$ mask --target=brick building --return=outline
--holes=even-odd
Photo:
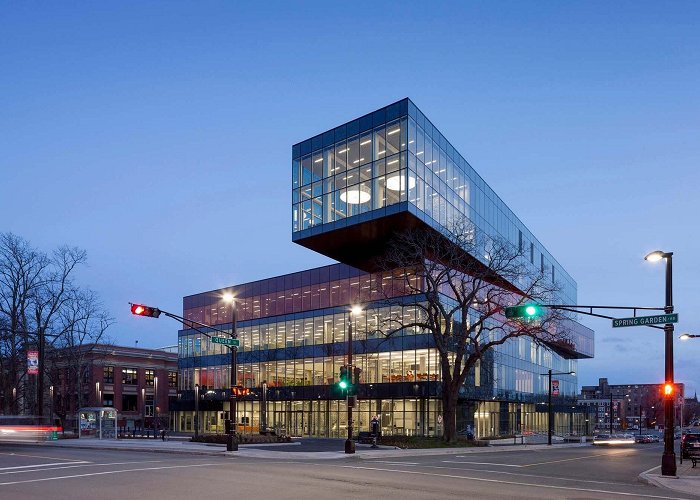
[[[170,402],[177,396],[177,351],[171,348],[151,349],[100,344],[88,344],[78,348],[56,350],[49,354],[51,387],[49,396],[52,414],[63,421],[68,429],[75,427],[76,416],[78,408],[103,406],[116,408],[119,413],[119,427],[126,429],[152,428],[154,424],[171,428],[169,413]]]
[[[609,384],[608,378],[599,378],[599,385],[582,387],[578,402],[580,406],[591,406],[591,414],[597,427],[602,430],[606,430],[609,426],[611,395],[612,397],[612,405],[613,429],[638,429],[640,424],[644,428],[653,428],[663,424],[664,420],[663,411],[663,384]],[[684,394],[684,383],[675,383],[675,397],[679,406]],[[680,411],[674,413],[676,420],[676,425],[680,425]]]

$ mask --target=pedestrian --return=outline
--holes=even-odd
[[[165,441],[166,433],[166,431],[164,427],[161,431],[161,437],[162,441]]]

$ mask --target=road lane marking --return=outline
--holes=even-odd
[[[567,481],[584,483],[603,484],[622,486],[629,486],[629,483],[606,481],[589,480],[585,479],[568,478],[555,476],[549,476],[511,472],[500,470],[479,469],[473,468],[466,468],[454,467],[440,466],[422,465],[421,467],[426,468],[445,469],[463,471],[469,471],[507,475],[529,477],[536,478],[551,479],[561,481]]]
[[[83,464],[72,465],[64,464],[60,464],[60,466],[54,467],[49,467],[40,469],[24,470],[19,470],[0,472],[0,475],[15,474],[23,473],[40,472],[72,468],[93,467],[117,465],[124,465],[146,463],[159,463],[164,461],[158,460],[148,460],[150,461],[129,462],[99,463],[91,463],[87,462]],[[30,468],[34,466],[26,466]]]
[[[591,458],[599,457],[603,457],[616,456],[622,453],[615,453],[613,454],[600,454],[590,455],[579,457],[575,457],[571,458],[554,460],[528,464],[523,464],[522,467],[529,467],[548,464],[580,460]]]
[[[419,465],[419,463],[405,462],[396,462],[388,461],[376,460],[372,460],[371,464],[372,463],[382,463],[392,465],[407,465],[412,466]]]
[[[91,473],[63,476],[25,480],[6,482],[0,483],[0,486],[20,484],[58,480],[76,478],[114,474],[133,472],[147,471],[182,468],[201,467],[220,465],[218,464],[211,463],[209,464],[194,464],[174,466],[167,466],[146,468],[134,469],[129,469],[113,471],[107,471]]]
[[[442,463],[456,463],[460,464],[481,465],[490,465],[506,467],[513,467],[518,468],[523,467],[522,465],[510,464],[495,463],[483,462],[463,461],[459,461],[443,460]]]
[[[4,467],[0,468],[0,471],[4,471],[18,469],[36,468],[56,466],[62,465],[66,465],[66,462],[61,462],[59,463],[50,463],[42,464],[26,465],[20,466]],[[75,461],[71,462],[68,462],[68,464],[86,464],[91,463],[86,461]]]
[[[67,462],[72,462],[76,459],[71,459],[56,457],[43,456],[35,455],[23,454],[11,452],[12,453],[4,453],[0,452],[0,455],[14,456],[34,458],[39,458],[55,460],[61,460]]]
[[[412,470],[408,471],[391,469],[368,467],[361,466],[339,465],[332,464],[331,467],[350,468],[354,469],[373,470],[385,472],[391,472],[407,474],[442,477],[492,483],[506,484],[518,486],[573,491],[607,494],[631,497],[635,497],[652,498],[668,500],[678,500],[683,497],[671,497],[652,495],[637,493],[631,493],[596,489],[592,489],[562,486],[548,485],[511,481],[474,477],[456,475],[431,473]]]

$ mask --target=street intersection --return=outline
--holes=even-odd
[[[321,452],[318,459],[309,459],[307,453],[277,453],[277,459],[230,456],[213,447],[211,455],[123,450],[83,449],[4,444],[0,448],[0,498],[24,498],[120,499],[146,495],[176,499],[231,497],[232,493],[241,498],[348,498],[360,496],[371,498],[582,498],[697,498],[644,484],[638,480],[639,473],[658,466],[661,445],[632,446],[621,448],[604,448],[588,446],[570,447],[565,446],[477,450],[428,455],[405,450],[375,455],[366,453],[351,457],[338,454],[335,459],[328,459],[328,452]]]

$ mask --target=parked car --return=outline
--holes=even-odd
[[[691,451],[695,453],[700,453],[700,431],[694,431],[690,432],[685,432],[681,439],[681,452],[683,458],[688,458]]]

